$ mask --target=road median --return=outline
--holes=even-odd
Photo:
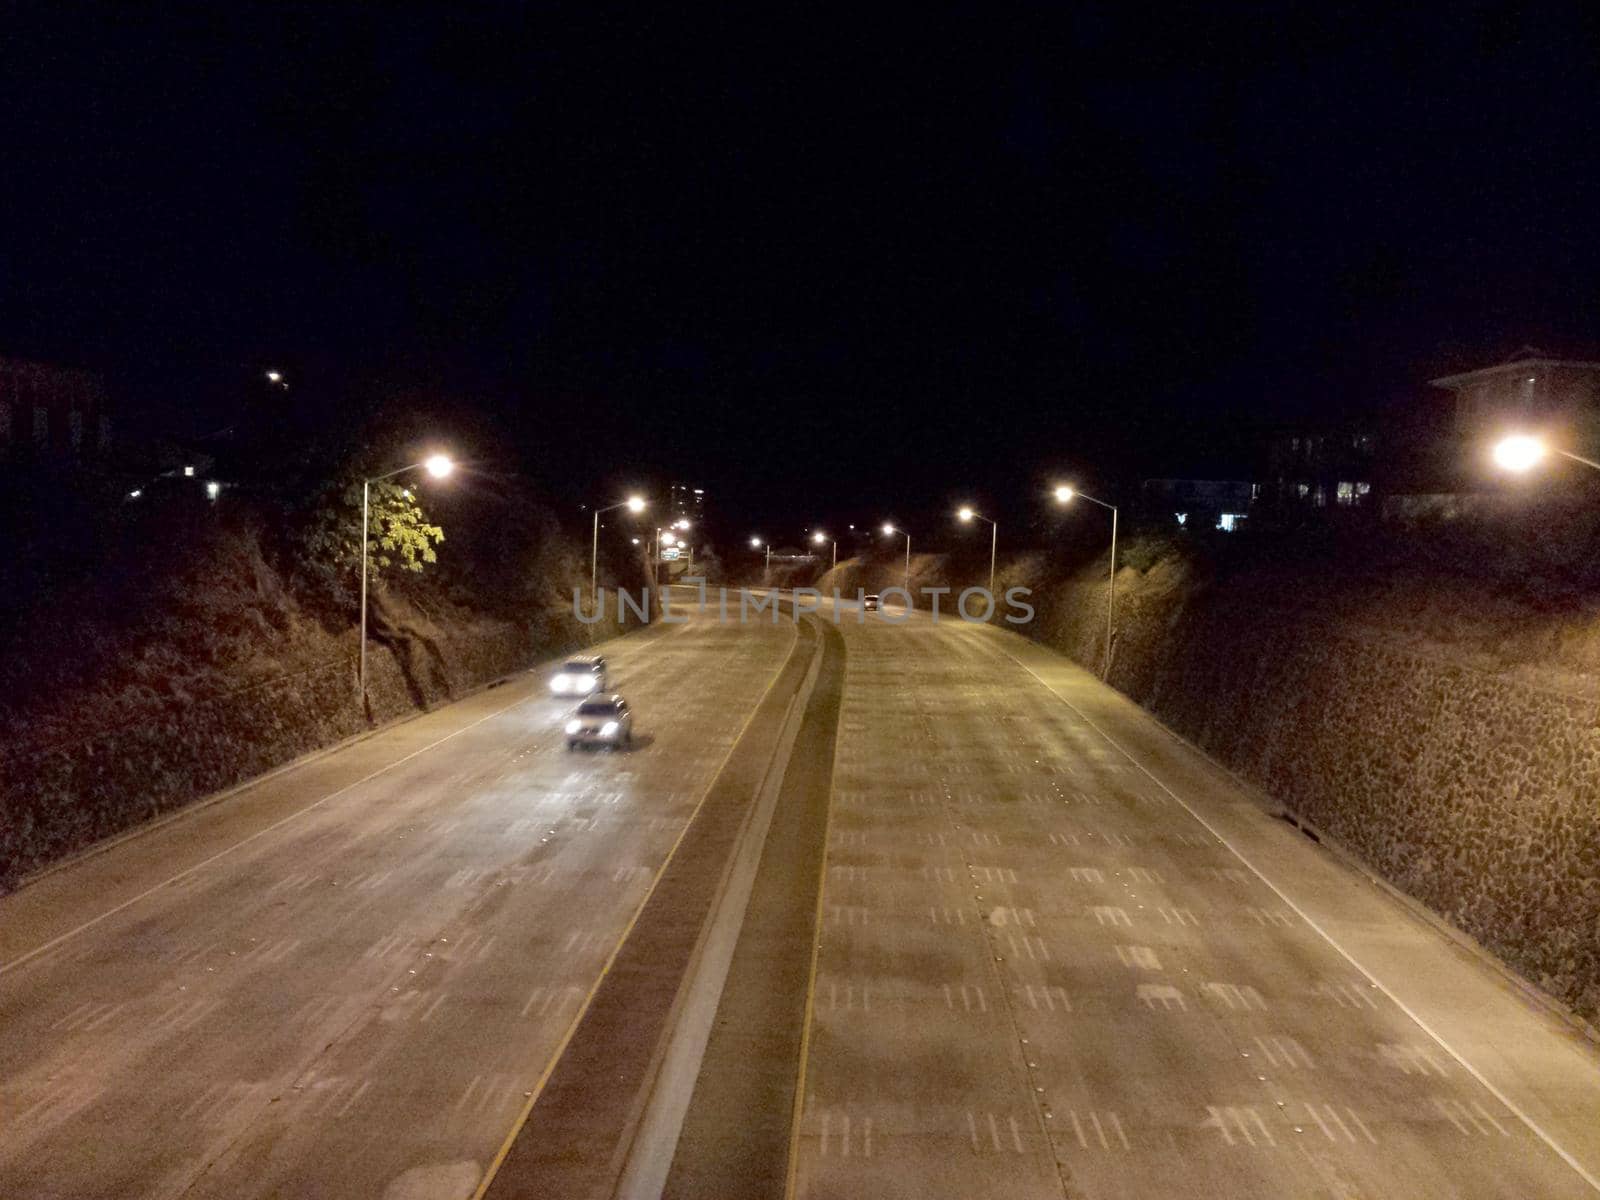
[[[773,778],[783,776],[787,731],[798,712],[821,645],[814,622],[799,622],[800,640],[715,779],[612,961],[570,1039],[480,1187],[478,1196],[498,1200],[520,1197],[611,1197],[628,1181],[658,1178],[669,1160],[681,1104],[675,1103],[692,1081],[707,1018],[720,992],[726,954],[743,918],[741,864],[748,865],[764,831],[759,802]]]

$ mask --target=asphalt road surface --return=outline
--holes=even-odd
[[[18,1200],[160,1197],[459,1197],[470,1193],[570,1029],[575,1016],[712,779],[790,651],[794,627],[726,628],[699,622],[608,646],[613,684],[637,710],[634,752],[566,752],[560,726],[571,705],[548,698],[542,673],[465,701],[473,721],[433,746],[438,720],[461,722],[453,709],[416,721],[263,786],[296,794],[337,793],[236,846],[222,830],[218,856],[166,884],[0,976],[0,1198]],[[415,745],[416,752],[362,781],[381,739]],[[1,925],[29,898],[27,889],[0,904]],[[86,921],[103,909],[92,894],[73,899]],[[150,836],[182,846],[183,823]],[[100,857],[146,852],[138,838]]]
[[[614,680],[640,714],[634,753],[568,754],[559,728],[566,711],[532,675],[313,761],[51,875],[0,902],[0,1200],[114,1197],[318,1197],[435,1200],[536,1195],[521,1180],[581,1179],[580,1194],[608,1195],[616,1179],[660,1178],[672,1197],[1505,1197],[1509,1199],[1600,1197],[1600,1055],[1510,982],[1248,797],[1239,784],[1075,666],[1010,634],[921,616],[905,624],[847,612],[837,635],[797,637],[792,623],[719,626],[706,616],[612,644]],[[739,938],[709,999],[680,917],[703,903],[727,918],[716,855],[761,851]],[[815,650],[814,689],[783,718],[794,748],[759,845],[737,835],[738,797],[753,791],[776,696]],[[684,1045],[676,1014],[710,1004],[716,1013],[695,1075],[650,1076],[665,1051],[625,1043],[630,1032]],[[652,958],[651,930],[672,930],[684,984],[628,967]],[[653,1171],[625,1169],[644,1127],[655,1128]],[[678,1112],[682,1136],[659,1144],[660,1112]],[[626,1019],[648,993],[651,1021]]]
[[[1293,853],[1258,873],[1189,808],[1007,650],[1008,639],[961,622],[857,625],[844,622],[848,653],[793,1193],[802,1197],[1371,1197],[1591,1197],[1597,1190],[1267,882],[1295,865]],[[1569,1042],[1567,1068],[1589,1073],[1568,1131],[1592,1156],[1600,1129],[1595,1057]],[[1393,938],[1417,937],[1418,925],[1392,907]],[[1104,693],[1083,671],[1064,670],[1071,687]],[[1323,856],[1287,832],[1288,851]]]

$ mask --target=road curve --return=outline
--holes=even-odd
[[[567,753],[559,727],[569,706],[547,697],[540,674],[463,702],[473,719],[430,745],[428,716],[264,783],[284,813],[250,823],[254,798],[243,794],[41,880],[49,912],[27,890],[0,902],[0,925],[37,924],[48,950],[25,959],[26,939],[11,938],[0,972],[0,1197],[73,1200],[188,1197],[467,1196],[537,1083],[717,770],[792,649],[793,627],[731,628],[693,619],[689,624],[612,644],[613,683],[636,708],[640,746],[631,753]],[[182,859],[189,831],[218,851],[173,878],[155,848]],[[118,902],[80,891],[96,880],[116,880]]]
[[[1600,1072],[1593,1054],[1493,975],[1461,954],[1358,876],[1248,803],[1238,786],[1190,751],[1162,763],[1163,782],[1066,699],[1070,689],[1099,703],[1109,690],[1048,651],[961,621],[856,624],[843,621],[848,651],[816,965],[791,1194],[800,1197],[1228,1197],[1595,1198],[1591,1164],[1600,1144]],[[1391,961],[1386,979],[1366,973],[1326,932],[1340,912],[1364,906],[1347,926],[1365,948],[1411,947],[1418,976],[1443,962],[1478,989],[1450,995],[1451,979],[1422,980],[1418,1008],[1401,1007],[1407,969]],[[1431,1001],[1443,1012],[1504,1006],[1503,1047],[1478,1045],[1461,1055],[1414,1014]],[[1535,1067],[1520,1094],[1545,1105],[1549,1129],[1475,1066],[1478,1052],[1524,1054]],[[1181,797],[1191,787],[1217,799],[1217,811],[1267,849],[1249,862]],[[1116,718],[1151,745],[1178,745],[1124,701]],[[1324,926],[1307,919],[1314,902],[1333,915]],[[1304,906],[1290,898],[1322,887]]]

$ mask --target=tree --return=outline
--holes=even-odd
[[[367,540],[368,578],[375,581],[388,572],[400,571],[418,573],[437,561],[435,547],[444,541],[443,528],[431,523],[412,489],[392,481],[379,481],[369,485]],[[361,524],[362,486],[359,480],[336,487],[313,509],[304,540],[307,562],[339,592],[358,583],[362,547],[358,535]]]

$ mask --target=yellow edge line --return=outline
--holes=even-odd
[[[569,1026],[565,1032],[472,1196],[470,1200],[482,1200],[504,1162],[565,1051],[619,953],[676,854],[682,841],[698,816],[715,783],[738,747],[758,711],[782,676],[798,639],[797,630],[787,655],[775,671],[759,700],[754,704],[739,731],[685,823],[643,897],[621,933]]]
[[[806,1070],[814,1012],[814,994],[820,948],[827,873],[827,858],[831,837],[832,799],[838,764],[837,741],[830,776],[828,804],[824,824],[824,848],[820,862],[813,936],[794,1101],[792,1113],[784,1196],[788,1200],[794,1196],[798,1166],[798,1148],[805,1101]],[[848,672],[848,653],[842,666],[845,676],[841,684],[840,722],[843,716],[843,700]],[[819,641],[819,653],[823,649]]]

